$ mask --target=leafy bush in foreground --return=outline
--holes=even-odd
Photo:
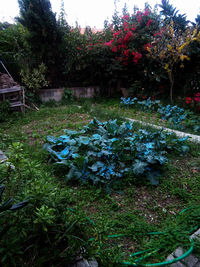
[[[0,164],[0,176],[7,178],[4,186],[0,180],[0,223],[1,227],[0,232],[0,250],[1,266],[54,266],[59,262],[60,266],[65,266],[72,260],[76,259],[77,256],[84,255],[90,252],[93,247],[93,243],[88,244],[86,241],[94,231],[86,218],[84,211],[78,209],[76,213],[72,213],[68,208],[74,200],[74,196],[71,189],[61,186],[51,175],[48,169],[37,159],[33,159],[25,152],[23,144],[15,143],[9,150],[8,161]],[[12,195],[15,195],[15,204],[12,203]],[[27,208],[21,209],[28,204]],[[84,246],[85,251],[81,251]],[[18,209],[18,212],[13,212]],[[27,201],[22,200],[27,199]]]
[[[105,122],[101,122],[96,119],[94,119],[80,131],[65,130],[66,135],[63,135],[58,138],[50,136],[47,137],[48,143],[43,146],[49,153],[54,162],[58,165],[62,165],[65,175],[66,180],[78,180],[82,182],[86,182],[90,181],[94,184],[109,184],[125,178],[126,176],[133,175],[136,177],[145,176],[150,180],[152,184],[158,184],[159,168],[168,161],[167,153],[171,151],[186,152],[190,149],[184,143],[187,138],[178,139],[174,139],[170,133],[165,133],[161,131],[150,132],[145,130],[140,129],[138,132],[134,132],[133,124],[129,122],[125,122],[120,125],[117,124],[117,120],[112,120]]]

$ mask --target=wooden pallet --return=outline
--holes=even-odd
[[[8,100],[10,103],[11,109],[15,109],[20,108],[21,111],[24,112],[25,106],[25,102],[24,91],[21,87],[17,86],[13,86],[15,87],[0,89],[0,101],[4,101]]]

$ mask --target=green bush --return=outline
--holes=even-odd
[[[27,199],[29,203],[26,209],[22,209],[10,216],[10,213],[6,211],[0,218],[0,225],[5,226],[9,222],[9,229],[0,240],[0,256],[2,266],[45,266],[43,265],[51,266],[59,262],[65,264],[75,259],[77,255],[84,255],[90,253],[92,247],[92,243],[88,244],[87,241],[90,236],[88,233],[92,234],[93,230],[88,227],[89,223],[85,216],[84,212],[75,212],[67,208],[74,202],[75,198],[72,190],[61,185],[54,180],[49,169],[36,160],[31,158],[27,153],[24,146],[19,143],[14,143],[9,147],[8,158],[8,162],[0,165],[0,176],[7,177],[6,184],[5,199],[9,199],[13,194],[17,203]],[[44,159],[47,156],[43,154]],[[83,251],[80,250],[84,247]]]
[[[0,102],[0,122],[2,122],[6,121],[6,120],[8,117],[10,110],[10,105],[9,101],[5,100],[7,101]]]

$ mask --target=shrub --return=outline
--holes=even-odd
[[[0,122],[2,122],[6,121],[6,120],[8,117],[10,109],[10,104],[8,100],[1,102],[0,107]]]

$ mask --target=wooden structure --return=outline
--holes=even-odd
[[[10,104],[11,109],[19,109],[23,112],[24,112],[25,106],[25,99],[24,92],[23,88],[22,88],[18,86],[13,86],[15,87],[7,88],[0,89],[0,101],[4,101],[7,100],[11,103]]]

